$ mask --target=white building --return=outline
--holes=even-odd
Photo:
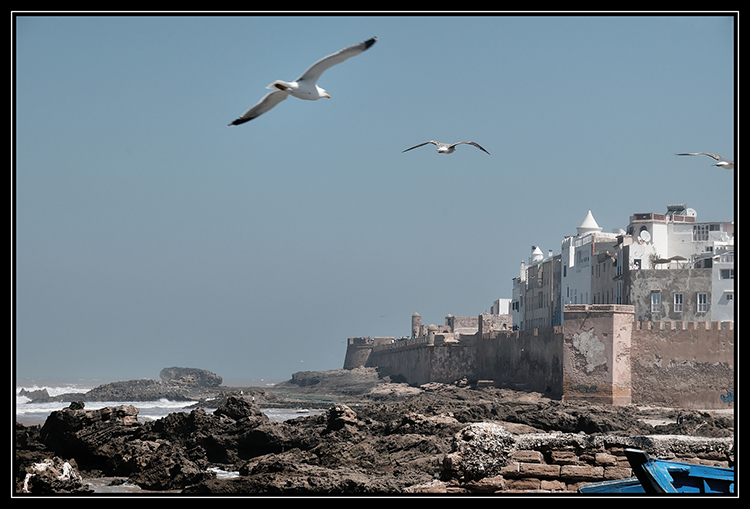
[[[734,246],[716,245],[714,251],[712,273],[712,284],[711,317],[712,321],[734,321],[735,295],[735,263]]]
[[[490,310],[490,314],[496,315],[507,314],[511,314],[511,299],[502,298],[500,299],[496,299],[493,303]]]
[[[549,250],[546,258],[539,246],[532,246],[532,253],[527,263],[521,262],[519,277],[514,278],[512,296],[510,305],[514,328],[525,329],[548,327],[562,324],[562,310],[560,296],[560,275],[561,257]]]
[[[597,272],[593,269],[598,262],[599,254],[610,251],[614,256],[618,233],[603,233],[594,218],[590,210],[581,224],[577,229],[577,234],[573,236],[568,236],[563,240],[561,248],[562,260],[561,284],[562,300],[563,304],[583,304],[602,303],[604,302],[594,302],[596,291],[592,290],[593,278]]]
[[[553,256],[551,250],[546,258],[540,249],[533,245],[528,264],[522,261],[519,276],[514,278],[510,310],[515,328],[528,329],[562,324],[562,308],[568,304],[629,304],[634,306],[636,321],[734,321],[735,268],[734,222],[696,222],[696,211],[681,205],[669,205],[665,214],[649,213],[631,215],[627,230],[616,229],[613,233],[604,233],[589,210],[574,236],[566,236],[562,242],[560,255]]]
[[[692,321],[734,321],[734,222],[698,222],[695,210],[679,205],[668,205],[666,214],[642,213],[631,216],[626,234],[622,239],[622,253],[626,266],[624,303],[634,305],[636,310],[636,320],[655,321],[661,320]]]

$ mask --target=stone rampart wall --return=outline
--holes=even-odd
[[[477,356],[475,343],[469,340],[444,342],[439,335],[437,341],[431,341],[426,338],[410,338],[378,346],[373,348],[366,362],[365,367],[377,367],[381,376],[392,375],[397,375],[408,383],[414,385],[420,385],[431,382],[451,383],[462,378],[476,378],[476,360]]]
[[[579,399],[616,404],[637,404],[696,409],[734,409],[735,381],[735,330],[732,322],[635,322],[627,319],[630,306],[608,305],[579,305],[566,308],[566,326],[518,331],[491,330],[470,335],[446,333],[434,328],[428,335],[415,338],[350,338],[344,366],[348,369],[360,366],[378,367],[383,375],[398,375],[410,384],[419,385],[430,382],[450,383],[462,379],[490,381],[495,386],[540,393],[554,399]]]
[[[483,335],[477,342],[477,375],[479,379],[492,380],[495,386],[540,393],[554,399],[561,399],[563,392],[562,327],[525,330],[508,332],[498,331]]]
[[[734,408],[735,380],[735,332],[733,322],[636,322],[633,328],[631,344],[631,371],[633,403],[670,407],[709,409],[721,409]]]

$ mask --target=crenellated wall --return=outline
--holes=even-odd
[[[733,322],[636,322],[633,329],[631,352],[631,368],[633,403],[685,408],[717,409],[734,407],[735,383],[735,331]]]
[[[479,315],[477,332],[473,334],[454,333],[444,326],[420,326],[424,334],[414,338],[350,338],[344,366],[347,370],[359,366],[378,367],[382,375],[396,375],[413,385],[435,382],[450,383],[462,379],[543,394],[554,399],[581,400],[619,405],[638,404],[701,409],[734,409],[735,379],[734,353],[735,331],[732,322],[713,323],[701,322],[633,322],[633,306],[615,305],[574,305],[565,307],[565,326],[518,331],[496,330],[492,322]]]

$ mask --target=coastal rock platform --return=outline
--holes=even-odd
[[[118,478],[146,490],[195,494],[268,495],[326,494],[331,495],[461,493],[575,492],[581,483],[630,477],[632,473],[623,452],[626,447],[639,447],[655,457],[732,467],[735,461],[733,413],[650,408],[634,406],[617,407],[550,400],[536,394],[489,387],[476,387],[463,381],[414,387],[379,378],[374,370],[364,369],[327,372],[303,372],[274,388],[274,397],[301,407],[306,401],[316,408],[327,404],[325,413],[300,417],[282,422],[271,422],[263,413],[256,397],[245,391],[221,390],[221,405],[211,413],[200,407],[145,423],[137,422],[137,408],[127,405],[87,411],[84,402],[72,402],[70,407],[51,413],[42,427],[16,424],[14,473],[17,493],[32,496],[39,492],[34,477],[26,478],[35,465],[53,457],[74,466],[78,476]],[[211,467],[238,473],[232,478],[217,478]]]

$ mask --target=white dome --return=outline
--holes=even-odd
[[[577,229],[578,235],[581,236],[587,233],[596,232],[600,232],[603,228],[599,227],[592,214],[590,210],[589,210],[584,220],[581,224]]]
[[[541,250],[538,246],[532,246],[532,249],[531,262],[534,263],[538,262],[543,260],[543,254]]]

